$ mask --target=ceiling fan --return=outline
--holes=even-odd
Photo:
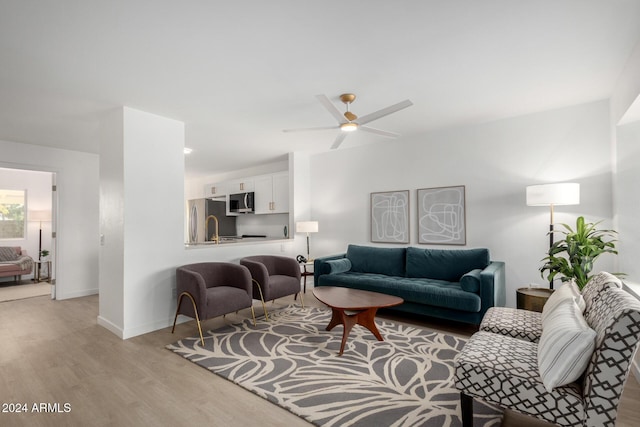
[[[283,132],[290,132],[309,131],[333,129],[339,129],[341,130],[330,149],[337,149],[346,137],[348,132],[360,130],[391,138],[397,138],[399,134],[370,127],[364,125],[370,122],[391,114],[414,104],[408,99],[364,116],[360,117],[350,111],[349,106],[356,98],[355,94],[347,93],[340,95],[340,99],[346,106],[346,110],[343,114],[337,108],[329,99],[326,95],[318,95],[316,96],[321,103],[338,122],[337,126],[320,127],[296,129],[287,129]]]

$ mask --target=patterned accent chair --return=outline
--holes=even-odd
[[[463,426],[470,427],[473,419],[472,402],[476,398],[561,426],[577,426],[592,427],[615,426],[618,405],[640,338],[640,302],[620,287],[622,283],[607,273],[601,273],[592,279],[582,292],[586,305],[584,319],[596,333],[595,348],[583,376],[576,381],[548,392],[540,377],[537,357],[538,339],[541,333],[537,313],[501,308],[487,314],[480,331],[472,336],[456,359],[455,366],[455,386],[460,391]]]
[[[240,264],[247,267],[251,273],[253,284],[253,298],[261,300],[266,319],[268,320],[268,316],[265,301],[274,300],[285,296],[292,295],[296,296],[300,294],[301,303],[304,308],[304,303],[301,291],[301,276],[300,265],[295,259],[282,256],[261,255],[257,256],[244,257],[240,260]]]
[[[196,319],[202,345],[205,345],[201,327],[201,321],[233,312],[246,308],[251,308],[254,326],[256,322],[253,306],[251,274],[247,268],[237,264],[221,262],[206,262],[180,266],[176,271],[178,302],[172,330],[174,333],[178,313]],[[188,298],[192,304],[182,304],[184,298]]]

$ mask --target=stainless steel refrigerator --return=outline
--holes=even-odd
[[[189,243],[202,243],[206,241],[210,241],[215,232],[215,225],[213,220],[210,221],[208,231],[209,236],[205,236],[205,221],[209,215],[213,215],[218,219],[219,237],[235,237],[237,234],[236,221],[236,216],[226,216],[226,202],[222,200],[202,199],[194,199],[188,201],[188,213],[189,217],[188,224],[188,231]]]

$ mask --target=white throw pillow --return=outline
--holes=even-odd
[[[574,300],[565,300],[556,307],[547,317],[547,325],[543,329],[538,345],[537,351],[539,374],[548,392],[552,392],[554,388],[568,384],[577,380],[585,370],[589,362],[595,347],[596,332],[591,329],[583,317],[580,309]]]
[[[582,295],[575,282],[571,280],[572,281],[566,282],[554,291],[547,300],[543,307],[541,315],[542,326],[544,330],[545,321],[548,315],[559,305],[564,301],[569,300],[575,300],[582,313],[585,311],[586,304]]]

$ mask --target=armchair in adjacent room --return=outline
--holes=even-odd
[[[255,315],[253,307],[252,286],[251,274],[247,268],[237,264],[221,262],[204,262],[177,267],[176,274],[178,302],[172,330],[174,331],[178,313],[196,319],[202,345],[204,341],[200,321],[237,311],[246,308],[251,308],[254,325],[255,323]],[[191,303],[182,304],[186,297]]]
[[[282,256],[264,255],[246,257],[241,259],[240,264],[247,267],[251,273],[252,279],[254,284],[253,289],[253,297],[262,301],[265,317],[268,321],[268,313],[265,305],[265,301],[272,300],[290,295],[300,295],[302,305],[304,308],[304,303],[301,291],[301,275],[299,263],[295,259]]]

